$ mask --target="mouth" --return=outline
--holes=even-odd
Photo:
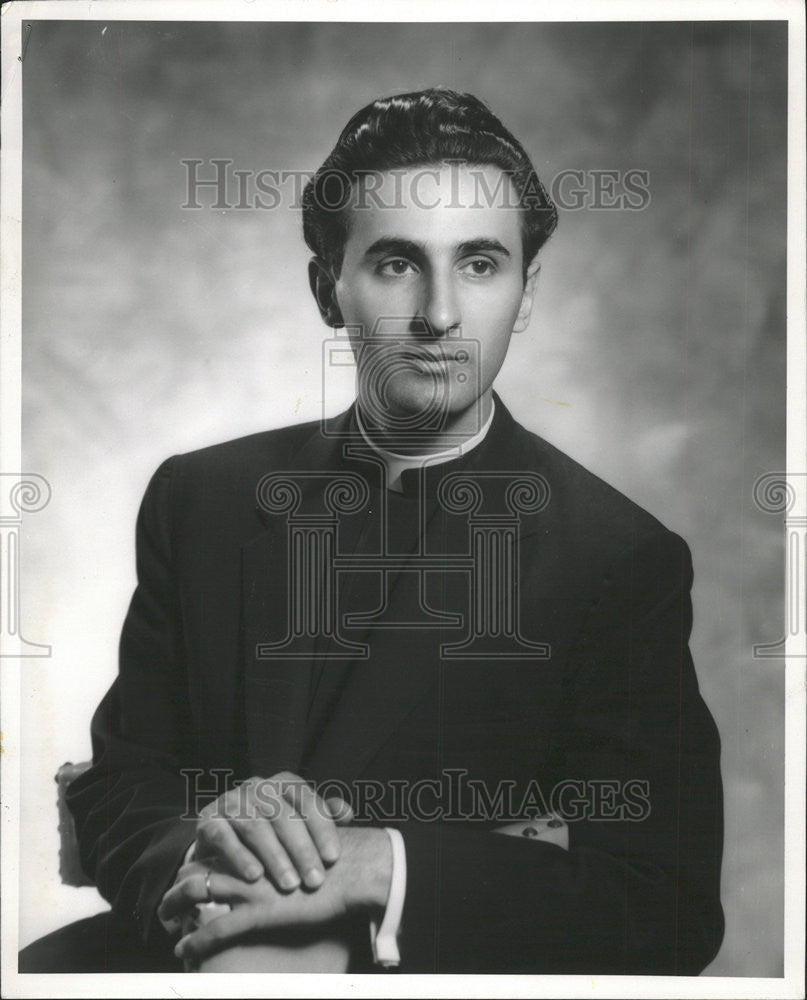
[[[442,382],[453,377],[457,369],[467,366],[470,359],[468,350],[464,346],[449,344],[416,344],[400,343],[382,346],[364,356],[366,373],[371,377],[385,380],[397,375],[424,376]],[[465,377],[459,375],[460,381],[465,381]]]
[[[421,355],[412,355],[407,357],[403,360],[405,365],[410,371],[414,370],[417,373],[434,377],[444,378],[448,376],[449,369],[453,362],[453,359],[444,357],[428,357]]]
[[[398,352],[398,359],[414,364],[417,367],[422,367],[430,370],[443,368],[457,360],[453,353],[447,353],[443,351],[435,352],[436,351],[404,349]]]

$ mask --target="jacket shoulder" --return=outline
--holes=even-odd
[[[598,551],[605,557],[616,556],[652,540],[678,548],[687,544],[678,535],[642,506],[569,455],[540,436],[516,423],[520,451],[529,456],[528,464],[543,474],[549,484],[550,496],[547,512],[551,511],[550,524],[559,525],[582,541],[591,555]]]
[[[320,422],[316,420],[262,431],[210,445],[174,456],[181,467],[189,472],[197,471],[212,472],[219,469],[224,470],[235,465],[241,467],[254,461],[282,464],[291,459],[318,429]]]
[[[317,432],[320,421],[312,421],[255,433],[174,455],[164,461],[153,476],[147,494],[161,496],[175,512],[174,522],[187,530],[194,524],[194,517],[220,520],[223,511],[229,511],[231,517],[242,517],[251,524],[255,506],[255,489],[262,476],[294,467],[296,457]]]

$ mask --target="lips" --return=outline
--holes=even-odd
[[[447,378],[456,364],[464,364],[468,359],[468,352],[450,345],[434,345],[429,347],[416,345],[404,345],[400,344],[376,345],[364,356],[366,373],[373,377],[384,379],[407,372],[424,374],[436,378]]]
[[[440,356],[421,354],[407,354],[401,359],[405,365],[421,373],[436,377],[444,377],[448,374],[448,370],[450,365],[454,359],[441,355]]]
[[[426,351],[404,350],[396,352],[398,357],[424,364],[442,365],[456,360],[453,354],[447,354],[442,351],[438,353]]]

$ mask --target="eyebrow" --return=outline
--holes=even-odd
[[[425,244],[421,242],[399,237],[382,237],[369,246],[364,254],[365,258],[377,257],[389,254],[394,254],[420,259],[427,257],[427,249]],[[483,252],[496,253],[509,259],[512,255],[503,244],[497,239],[485,237],[480,237],[461,242],[456,248],[458,257],[470,254]]]

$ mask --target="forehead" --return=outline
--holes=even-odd
[[[521,246],[521,212],[516,191],[509,177],[497,166],[440,163],[373,173],[359,179],[355,186],[348,216],[348,250],[359,251],[385,235],[416,240],[438,249],[480,237],[496,238],[511,250]]]

